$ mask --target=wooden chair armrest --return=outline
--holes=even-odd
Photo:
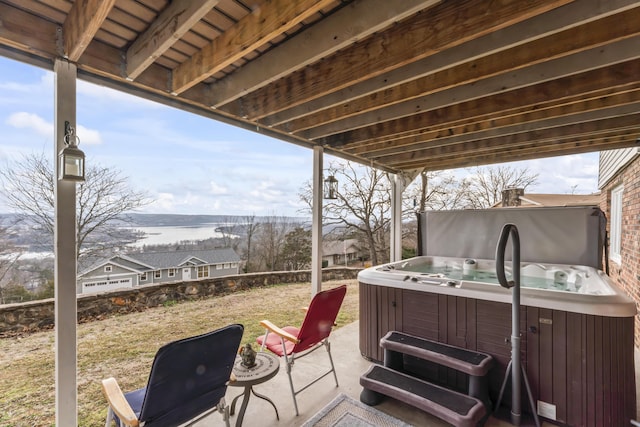
[[[126,427],[139,427],[139,422],[137,417],[127,401],[117,382],[114,378],[108,378],[102,381],[102,390],[112,410]]]
[[[263,320],[259,324],[269,331],[274,333],[287,340],[297,344],[299,341],[296,337],[282,329],[278,327],[271,322],[267,320]]]

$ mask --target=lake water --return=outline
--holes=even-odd
[[[165,226],[143,227],[130,227],[132,229],[141,231],[145,233],[145,237],[130,246],[139,247],[146,245],[155,245],[176,243],[182,241],[188,241],[203,240],[211,238],[220,238],[224,235],[214,230],[224,224],[209,224],[198,226]]]
[[[141,247],[144,245],[156,245],[177,243],[181,241],[192,241],[203,240],[211,238],[222,238],[223,234],[219,232],[215,231],[215,229],[226,224],[221,223],[205,224],[198,226],[165,226],[143,227],[126,227],[134,230],[138,230],[144,232],[146,237],[129,246],[136,247]],[[53,252],[41,251],[43,252],[23,252],[20,258],[24,260],[27,259],[43,259],[53,257]]]

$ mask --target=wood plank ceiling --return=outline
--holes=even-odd
[[[320,144],[327,152],[396,173],[444,169],[637,146],[640,132],[640,1],[618,0],[353,0],[75,0],[0,0],[0,55],[52,69],[54,59],[64,57],[78,64],[79,77],[309,147]]]

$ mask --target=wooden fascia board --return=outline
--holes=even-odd
[[[172,92],[179,94],[238,60],[247,54],[296,26],[303,21],[331,4],[334,0],[273,0],[262,4],[232,27],[211,42],[174,70],[172,82]]]
[[[288,131],[295,132],[306,128],[303,122],[297,124],[290,121],[317,111],[328,109],[349,103],[355,99],[388,89],[460,63],[469,62],[486,55],[547,36],[612,13],[626,10],[632,4],[636,4],[635,0],[614,0],[610,2],[603,2],[596,0],[588,0],[568,4],[525,21],[473,40],[391,71],[297,106],[276,113],[260,119],[264,125],[275,126],[287,122]]]
[[[330,123],[299,133],[301,137],[312,140],[318,139],[383,122],[399,119],[417,114],[437,108],[524,87],[546,81],[560,78],[588,70],[611,65],[635,59],[640,58],[640,50],[636,48],[640,42],[640,36],[636,36],[618,41],[605,46],[601,46],[527,67],[514,72],[510,72],[480,80],[472,85],[455,86],[429,95],[420,97]]]
[[[177,41],[210,11],[220,0],[213,0],[195,1],[189,0],[173,0],[152,23],[146,31],[136,39],[126,52],[126,63],[127,77],[134,80],[151,64]]]
[[[414,115],[395,120],[387,121],[317,140],[319,144],[336,147],[355,153],[361,152],[361,148],[379,144],[381,150],[385,144],[400,138],[410,138],[426,132],[468,124],[472,125],[478,121],[518,114],[532,109],[545,108],[554,105],[570,102],[575,98],[590,98],[592,94],[604,96],[638,88],[640,72],[640,60],[629,61],[576,74],[516,89],[437,108]]]
[[[73,62],[77,61],[89,45],[100,28],[117,0],[76,0],[68,14],[63,26],[64,48],[64,53],[69,60]]]
[[[287,130],[294,133],[312,127],[338,120],[346,120],[352,116],[392,105],[422,96],[426,96],[453,87],[472,84],[480,80],[507,73],[550,60],[598,47],[606,43],[632,37],[640,33],[640,6],[618,15],[613,15],[520,45],[438,71],[420,78],[358,98],[295,120],[287,124]],[[615,25],[622,21],[624,25]]]
[[[532,142],[529,147],[523,147],[512,150],[498,150],[489,154],[474,156],[459,156],[445,160],[428,160],[407,164],[406,167],[415,167],[419,165],[429,171],[444,170],[507,162],[528,160],[576,154],[581,154],[606,150],[637,147],[637,134],[631,132],[627,135],[590,139],[574,140],[565,145],[554,141],[540,144]]]
[[[443,50],[527,19],[567,3],[569,0],[537,0],[525,2],[506,0],[499,3],[480,0],[471,0],[466,2],[444,2],[430,9],[428,13],[418,14],[403,21],[402,25],[396,25],[334,55],[302,69],[244,97],[223,107],[230,112],[243,110],[251,121],[308,101],[426,57]]]
[[[615,88],[610,90],[606,95],[599,92],[548,107],[539,105],[518,114],[506,114],[502,117],[494,116],[477,122],[471,118],[466,122],[411,136],[370,144],[362,144],[352,149],[345,147],[345,151],[355,155],[379,158],[386,155],[394,155],[400,150],[409,151],[420,148],[426,145],[433,146],[434,141],[438,144],[446,144],[450,141],[470,140],[482,137],[483,132],[500,133],[512,133],[518,129],[531,126],[544,127],[546,123],[560,122],[565,121],[564,117],[570,116],[591,111],[599,111],[632,103],[640,103],[640,82],[636,82],[632,89],[615,92]]]
[[[266,85],[296,70],[304,67],[343,48],[417,12],[428,8],[442,0],[405,0],[401,1],[377,0],[356,0],[307,29],[222,79],[211,84],[211,107],[218,107]]]
[[[153,64],[134,81],[127,80],[121,71],[121,51],[98,41],[94,41],[82,57],[82,61],[78,65],[78,75],[81,79],[122,91],[146,99],[196,114],[247,130],[281,140],[307,148],[311,148],[314,144],[301,138],[273,128],[262,127],[239,117],[234,117],[220,110],[211,109],[205,102],[207,97],[208,85],[201,83],[176,97],[169,92],[171,71],[157,64]],[[330,150],[333,155],[358,162],[363,160],[339,152],[334,150]]]

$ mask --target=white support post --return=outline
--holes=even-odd
[[[312,211],[312,247],[311,274],[312,296],[321,291],[322,283],[322,221],[323,199],[323,148],[316,145],[313,149],[313,166]]]
[[[64,148],[65,120],[76,129],[76,84],[77,70],[76,65],[63,60],[56,60],[54,65],[55,81],[55,143],[54,162],[55,214],[54,237],[55,275],[55,346],[56,426],[77,426],[77,314],[76,283],[77,262],[76,257],[76,182],[58,180],[58,152]]]
[[[390,261],[394,262],[402,260],[402,196],[405,185],[405,180],[403,176],[397,174],[393,176],[392,185],[392,194],[391,225],[390,248]]]

